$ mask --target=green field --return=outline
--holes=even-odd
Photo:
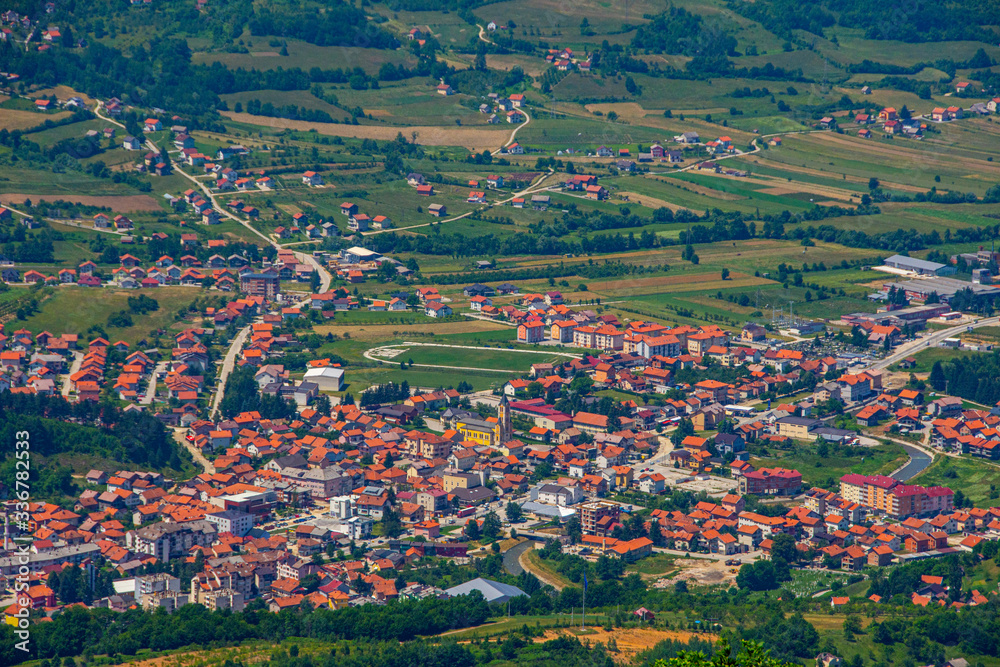
[[[770,445],[767,446],[768,455],[763,455],[761,450],[751,451],[751,461],[756,467],[767,466],[776,466],[797,469],[802,473],[804,484],[831,487],[830,480],[835,480],[847,473],[872,474],[887,474],[894,471],[906,462],[908,457],[900,446],[893,444],[880,445],[876,447],[865,447],[849,448],[850,453],[837,453],[837,449],[832,445],[828,445],[829,451],[827,456],[821,457],[815,444],[796,443],[785,449],[779,449]]]
[[[140,290],[123,290],[110,287],[102,288],[87,288],[71,286],[61,286],[46,290],[50,295],[40,299],[40,312],[32,315],[24,321],[15,320],[7,324],[8,329],[26,328],[34,333],[46,331],[58,334],[64,332],[84,334],[91,327],[97,325],[105,329],[112,341],[123,340],[133,345],[142,340],[150,340],[152,330],[166,329],[168,336],[186,326],[183,322],[178,323],[175,317],[179,310],[186,307],[202,293],[201,288],[172,286]],[[133,326],[125,328],[107,327],[108,316],[128,308],[127,301],[129,296],[136,296],[143,293],[159,302],[159,309],[144,315],[132,314]]]
[[[349,68],[360,67],[369,73],[375,73],[383,63],[412,63],[413,59],[408,57],[405,53],[369,48],[333,46],[327,47],[319,46],[296,40],[281,40],[287,42],[288,56],[280,56],[280,46],[274,47],[269,44],[271,38],[264,36],[250,38],[255,42],[248,53],[228,53],[217,51],[196,51],[191,59],[197,63],[210,63],[219,62],[232,69],[242,68],[247,69],[270,70],[279,68],[288,69],[296,67],[307,69],[321,62],[324,67]]]
[[[935,362],[940,361],[943,363],[955,358],[967,356],[975,353],[967,351],[945,348],[933,348],[922,350],[912,355],[917,362],[914,368],[909,370],[915,373],[929,373]]]
[[[398,355],[386,360],[387,363],[397,363],[404,360],[407,364],[412,360],[417,365],[446,366],[460,368],[497,369],[497,373],[510,372],[526,373],[532,364],[543,363],[555,363],[567,360],[569,357],[543,352],[518,352],[506,350],[466,349],[447,347],[393,346],[404,351]]]
[[[634,572],[642,575],[667,576],[679,569],[676,562],[679,559],[673,555],[658,553],[643,559],[626,567],[626,572]]]
[[[962,492],[976,507],[990,507],[1000,505],[1000,471],[1000,466],[994,463],[967,457],[959,458],[941,455],[927,469],[912,479],[911,483],[928,486],[937,485],[947,486]]]

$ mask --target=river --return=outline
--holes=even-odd
[[[926,469],[931,464],[932,460],[931,456],[920,450],[914,447],[900,444],[902,448],[906,451],[910,458],[909,463],[892,475],[893,478],[902,482],[908,481]]]

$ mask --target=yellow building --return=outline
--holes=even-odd
[[[496,448],[512,440],[512,433],[510,409],[506,394],[501,399],[497,409],[497,419],[492,421],[468,419],[456,422],[455,428],[466,440],[474,442],[478,445]]]

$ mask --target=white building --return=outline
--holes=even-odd
[[[219,512],[215,512],[207,514],[205,520],[215,525],[218,533],[230,533],[237,537],[243,537],[253,528],[253,515],[235,510],[224,510]]]
[[[309,368],[304,375],[304,381],[315,383],[321,391],[340,391],[343,385],[344,372],[344,368],[331,367]]]

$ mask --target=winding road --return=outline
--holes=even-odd
[[[530,116],[524,108],[520,108],[520,112],[525,116],[525,121],[513,129],[509,139],[503,147],[492,152],[492,155],[496,155],[502,152],[503,148],[507,147],[514,143],[517,134],[520,130],[528,125],[532,120]]]
[[[205,473],[214,474],[216,471],[213,464],[206,458],[200,450],[187,440],[185,433],[187,428],[175,427],[173,431],[174,438],[177,443],[183,446],[186,450],[190,452],[194,460],[197,464],[201,465]]]
[[[532,185],[520,192],[514,193],[508,198],[481,207],[473,211],[468,212],[461,215],[436,222],[421,223],[404,227],[399,227],[383,230],[374,230],[362,233],[362,236],[369,236],[389,232],[396,232],[409,230],[452,222],[466,218],[477,212],[488,210],[493,207],[502,205],[511,201],[516,198],[535,193],[551,190],[555,186],[542,186],[541,183],[554,173],[554,169],[550,169],[548,173],[544,174]]]
[[[217,415],[228,377],[234,368],[239,355],[250,333],[252,327],[247,325],[233,339],[228,349],[217,379],[217,384],[209,415],[214,419]],[[204,182],[183,171],[171,155],[170,160],[173,171],[181,175],[196,185],[204,194],[217,212],[239,223],[274,248],[281,250],[284,246],[255,228],[250,222],[237,216],[216,202],[217,193],[213,193]],[[328,292],[332,283],[332,275],[311,254],[293,250],[298,261],[311,265],[320,277],[319,293]],[[95,114],[101,119],[125,129],[125,125],[102,114],[99,105],[95,110]],[[147,140],[147,146],[152,150],[160,150],[151,140]],[[307,296],[295,305],[299,306],[307,305],[309,300]],[[182,443],[195,453],[189,443],[181,436]],[[207,460],[201,457],[207,470],[211,467]]]

